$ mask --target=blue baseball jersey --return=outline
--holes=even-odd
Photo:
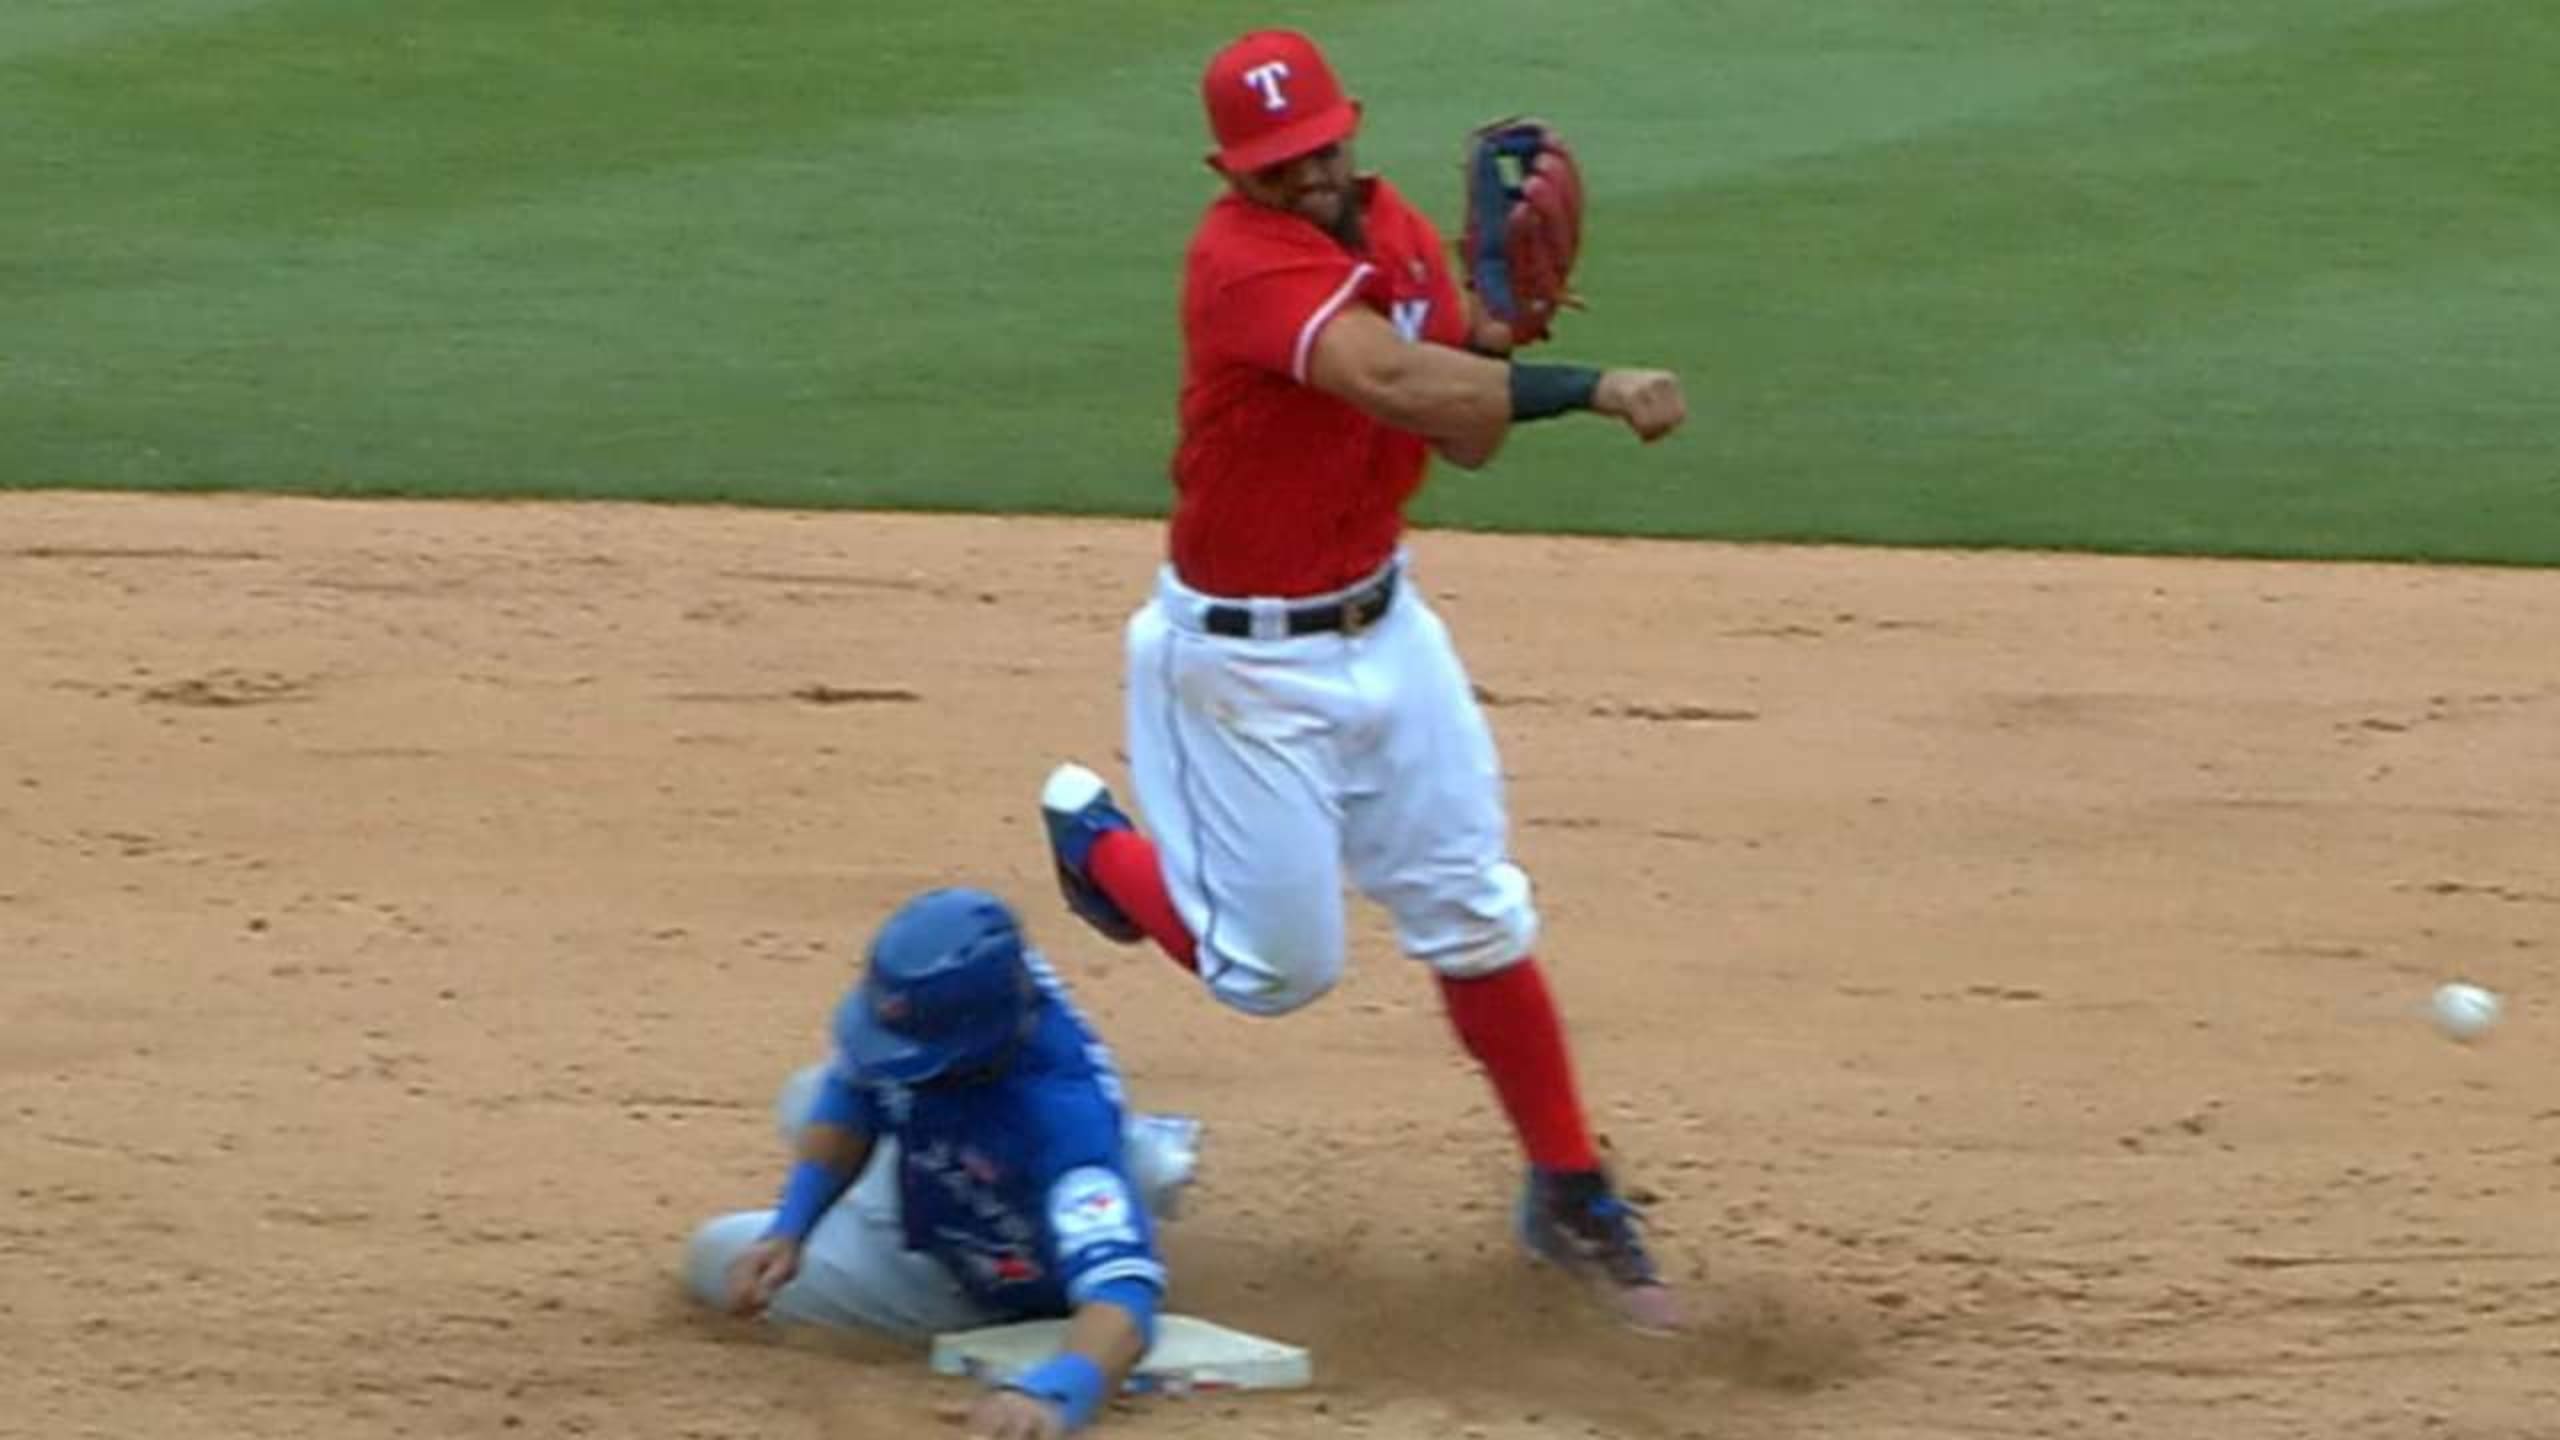
[[[1041,997],[1034,1030],[1005,1072],[984,1082],[910,1087],[865,1076],[840,1054],[826,1077],[857,1131],[898,1141],[899,1187],[907,1247],[937,1257],[977,1301],[1014,1319],[1066,1315],[1105,1283],[1134,1279],[1162,1292],[1166,1273],[1155,1248],[1152,1222],[1127,1174],[1123,1151],[1123,1097],[1110,1057],[1042,961],[1031,958]]]

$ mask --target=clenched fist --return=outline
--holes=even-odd
[[[1677,376],[1668,370],[1614,369],[1605,371],[1592,395],[1592,410],[1621,419],[1640,439],[1650,444],[1679,427],[1686,419],[1685,399]]]

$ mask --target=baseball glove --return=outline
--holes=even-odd
[[[1531,117],[1512,117],[1479,127],[1468,136],[1463,250],[1467,280],[1489,315],[1509,326],[1516,344],[1529,344],[1546,337],[1558,308],[1580,306],[1569,285],[1579,249],[1583,220],[1583,187],[1576,157],[1549,125]]]

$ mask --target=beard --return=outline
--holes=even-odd
[[[1316,223],[1346,249],[1355,253],[1365,251],[1365,230],[1360,187],[1356,183],[1345,186],[1339,193],[1339,199],[1332,221]]]
[[[1355,192],[1346,195],[1335,224],[1329,228],[1330,232],[1346,249],[1356,253],[1365,251],[1365,233],[1362,208]]]

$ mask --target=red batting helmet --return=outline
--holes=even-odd
[[[1210,158],[1222,170],[1232,174],[1260,170],[1340,142],[1355,131],[1361,114],[1359,102],[1346,96],[1321,51],[1309,37],[1295,30],[1267,29],[1249,33],[1220,50],[1210,61],[1202,79],[1202,94],[1211,129],[1219,148]]]

